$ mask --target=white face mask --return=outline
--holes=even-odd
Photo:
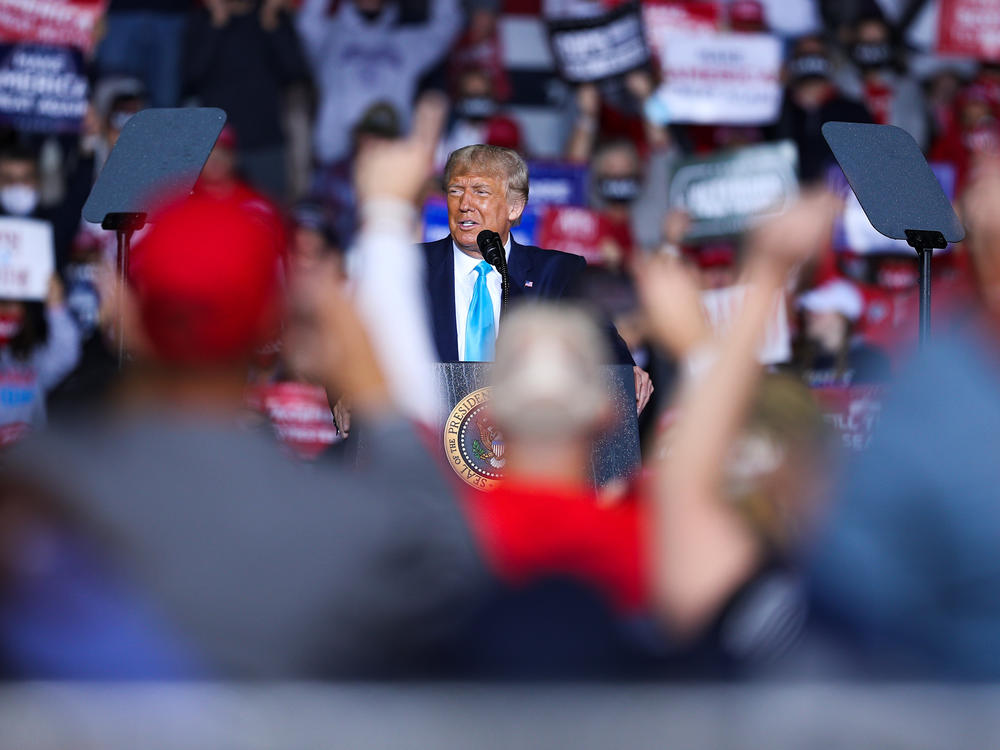
[[[0,205],[6,213],[18,216],[26,216],[34,211],[38,203],[38,193],[35,188],[22,184],[15,184],[0,188]]]

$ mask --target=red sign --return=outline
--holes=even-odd
[[[570,206],[548,206],[544,212],[538,232],[538,246],[583,256],[589,265],[620,267],[632,249],[624,246],[621,234],[605,216],[586,208]]]
[[[649,43],[656,57],[662,60],[662,50],[660,44],[661,35],[664,30],[699,33],[720,31],[721,27],[721,9],[719,3],[710,1],[660,0],[646,0],[642,4],[642,13]]]
[[[0,0],[0,43],[31,43],[75,47],[85,52],[91,51],[94,43],[94,30],[107,5],[107,0]]]
[[[972,57],[985,60],[1000,60],[1000,4],[995,0],[941,0],[939,15],[938,53]]]
[[[251,390],[247,399],[249,405],[269,418],[280,441],[302,460],[314,460],[324,449],[340,440],[327,397],[326,391],[321,387],[299,382],[277,382]]]

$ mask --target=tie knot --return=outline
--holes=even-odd
[[[475,269],[480,276],[484,276],[488,274],[492,267],[488,262],[484,260],[477,265]]]

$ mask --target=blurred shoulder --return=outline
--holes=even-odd
[[[532,261],[535,265],[543,265],[555,269],[576,272],[581,272],[586,265],[585,259],[581,256],[556,250],[542,248],[530,245],[518,245]]]

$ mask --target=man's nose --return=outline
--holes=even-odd
[[[459,205],[459,210],[462,212],[467,212],[473,209],[472,202],[468,193],[463,193]]]

